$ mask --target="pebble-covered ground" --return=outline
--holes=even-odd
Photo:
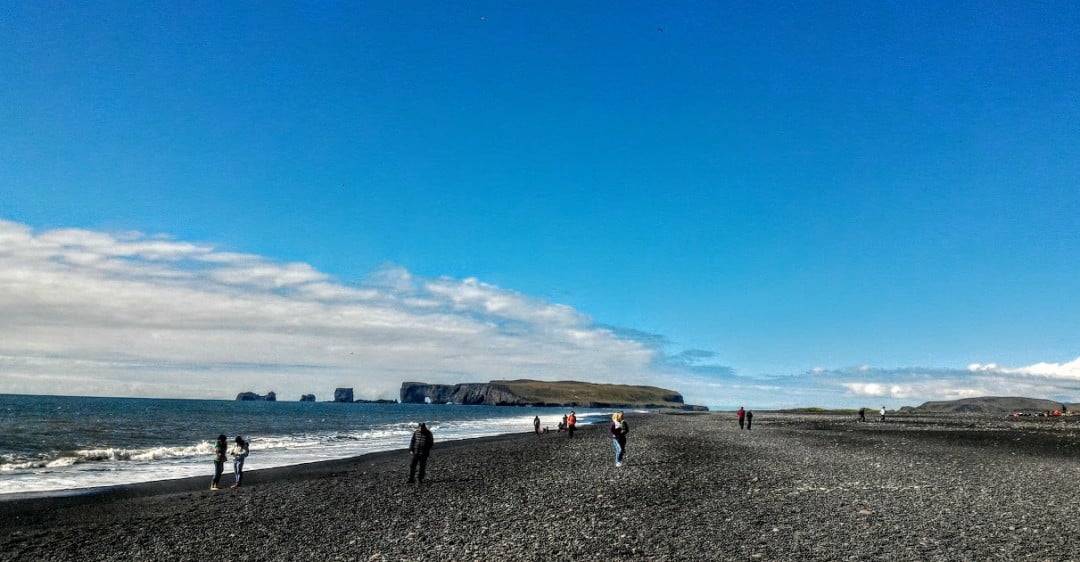
[[[519,435],[435,446],[424,485],[405,485],[408,456],[403,452],[366,456],[347,462],[248,473],[246,488],[210,492],[199,479],[186,492],[159,486],[66,501],[0,502],[0,559],[13,560],[803,560],[1080,560],[1080,418],[1024,423],[973,417],[899,418],[861,423],[842,416],[761,413],[750,431],[740,431],[732,414],[680,415],[643,414],[631,418],[627,464],[616,469],[606,427],[581,429],[572,441],[563,434]]]

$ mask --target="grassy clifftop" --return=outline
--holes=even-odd
[[[979,397],[947,401],[931,401],[914,408],[905,408],[910,411],[922,413],[1006,413],[1014,411],[1037,412],[1058,410],[1064,404],[1060,402],[1042,399],[1019,397]],[[1068,411],[1077,411],[1073,408],[1080,408],[1080,404],[1067,404]]]
[[[662,406],[679,407],[683,406],[683,397],[677,392],[657,387],[591,383],[575,381],[550,381],[522,380],[492,380],[491,385],[502,385],[525,402],[553,404],[604,404],[634,406]]]
[[[524,406],[560,406],[664,409],[668,408],[692,411],[708,411],[704,406],[686,405],[678,392],[659,387],[592,383],[576,381],[540,381],[523,379],[519,380],[497,380],[486,383],[432,384],[420,382],[403,382],[400,397],[401,403],[415,403]]]

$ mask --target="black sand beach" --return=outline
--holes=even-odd
[[[403,451],[281,469],[248,471],[244,488],[209,492],[207,478],[137,485],[77,496],[0,502],[0,558],[7,560],[960,560],[1080,560],[1078,455],[1080,419],[1035,423],[969,417],[893,418],[886,422],[856,423],[852,417],[760,413],[752,431],[740,431],[732,414],[678,415],[649,414],[631,417],[627,464],[616,470],[606,427],[585,428],[570,441],[564,434],[520,435],[436,444],[423,486],[405,485],[408,455]]]

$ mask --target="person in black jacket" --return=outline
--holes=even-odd
[[[433,446],[433,436],[431,432],[427,427],[425,423],[421,422],[412,436],[409,448],[410,455],[412,455],[408,483],[422,483],[425,473],[428,456]],[[419,472],[417,475],[417,468],[419,465]]]
[[[227,437],[223,434],[218,436],[215,446],[214,457],[214,474],[210,488],[212,490],[217,490],[220,479],[222,474],[227,453]]]

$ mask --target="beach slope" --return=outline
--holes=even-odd
[[[1070,559],[1078,550],[1076,427],[1068,422],[1024,425],[980,418],[895,418],[884,423],[859,423],[845,417],[761,413],[750,431],[740,431],[731,414],[670,415],[644,414],[631,417],[627,464],[616,469],[606,427],[584,428],[572,440],[560,433],[515,435],[436,444],[423,486],[405,485],[408,455],[399,451],[298,467],[249,472],[243,489],[207,491],[209,478],[132,486],[89,495],[0,502],[0,558],[7,560],[702,560],[762,559],[767,560],[967,560]]]

